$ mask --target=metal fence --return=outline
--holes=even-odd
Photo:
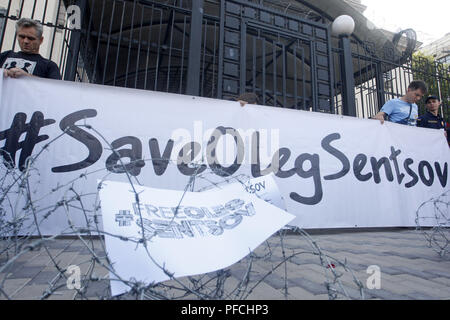
[[[424,56],[409,53],[402,56],[396,56],[390,49],[383,49],[380,57],[373,53],[374,43],[363,43],[352,41],[352,55],[354,70],[355,94],[356,112],[358,117],[368,118],[377,113],[386,101],[403,96],[407,91],[408,84],[414,80],[424,80],[428,87],[428,95],[435,95],[440,97],[442,103],[440,111],[446,121],[450,121],[450,65],[438,62]],[[334,58],[334,67],[336,71],[335,90],[338,94],[334,96],[337,113],[343,114],[343,105],[342,96],[338,93],[342,92],[342,85],[345,80],[339,74],[342,52],[341,48],[333,48]],[[419,102],[419,114],[425,113],[424,99]]]
[[[0,19],[1,51],[18,49],[15,37],[14,23],[21,17],[30,17],[44,24],[44,43],[41,47],[41,54],[57,63],[64,79],[99,84],[194,95],[223,99],[229,99],[247,91],[256,92],[262,104],[278,107],[344,114],[345,83],[350,79],[341,72],[343,51],[330,33],[329,21],[314,10],[271,0],[189,0],[154,1],[142,0],[0,0]],[[415,79],[423,79],[429,84],[430,92],[443,98],[442,114],[449,121],[449,93],[450,73],[449,66],[422,58],[413,58],[410,53],[397,57],[396,51],[386,47],[381,55],[371,43],[363,43],[354,38],[352,42],[354,96],[357,117],[369,117],[375,114],[386,100],[404,95],[409,82]]]

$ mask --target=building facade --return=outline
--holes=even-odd
[[[441,38],[436,40],[420,49],[420,52],[424,53],[425,55],[429,55],[435,58],[437,62],[441,63],[450,64],[450,33],[448,33],[443,37]]]

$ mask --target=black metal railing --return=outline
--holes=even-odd
[[[409,83],[414,80],[424,80],[428,87],[428,95],[435,95],[440,97],[442,103],[441,112],[446,122],[450,121],[450,89],[450,65],[437,62],[430,58],[411,54],[404,56],[393,55],[388,51],[380,57],[372,54],[373,43],[359,43],[352,41],[355,88],[355,97],[357,116],[367,118],[376,114],[387,100],[398,98],[406,94]],[[335,89],[336,95],[334,96],[336,108],[341,115],[343,109],[341,93],[342,89],[342,84],[345,80],[339,75],[339,69],[341,50],[337,48],[333,48],[335,72]],[[425,113],[424,99],[419,102],[419,114]]]
[[[293,5],[271,0],[170,0],[159,1],[141,0],[6,0],[0,3],[0,50],[19,50],[15,37],[15,22],[21,17],[28,17],[41,21],[44,26],[44,42],[41,48],[41,54],[57,63],[64,79],[108,85],[227,99],[246,91],[256,92],[262,104],[278,107],[343,114],[344,88],[349,79],[341,74],[342,51],[337,44],[337,40],[330,35],[329,21],[304,5],[306,1]],[[353,76],[355,91],[356,116],[366,118],[376,114],[385,101],[403,95],[412,79],[421,79],[427,82],[431,93],[442,97],[442,113],[448,122],[450,116],[449,101],[450,71],[448,65],[420,57],[413,57],[410,53],[400,56],[390,47],[379,49],[375,44],[358,42],[352,39]],[[74,5],[80,13],[78,28],[76,24]],[[397,45],[398,37],[392,41]],[[423,103],[419,104],[423,113]]]

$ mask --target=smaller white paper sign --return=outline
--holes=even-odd
[[[241,184],[232,184],[223,189],[216,189],[203,192],[189,192],[166,190],[135,186],[140,199],[138,204],[129,184],[109,181],[103,183],[100,192],[100,196],[107,252],[116,273],[123,281],[140,281],[148,284],[161,282],[170,279],[167,272],[177,277],[207,273],[225,268],[242,259],[274,233],[294,219],[294,216],[260,199],[253,194],[245,192]],[[129,291],[130,287],[111,273],[111,285],[112,295],[116,295]],[[141,243],[136,243],[144,237],[146,241],[147,248]],[[124,241],[125,237],[134,241]]]
[[[273,177],[275,175],[271,174],[269,175],[251,179],[245,184],[245,188],[248,193],[253,193],[261,199],[281,209],[286,211],[286,206],[283,198]]]

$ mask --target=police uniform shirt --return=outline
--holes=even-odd
[[[417,126],[420,127],[430,128],[437,129],[441,129],[445,128],[445,124],[443,119],[439,114],[436,116],[431,113],[432,112],[427,111],[425,115],[421,116],[417,119]]]
[[[38,54],[32,54],[21,52],[14,52],[10,50],[0,54],[0,67],[5,69],[18,68],[23,70],[32,75],[44,78],[57,79],[61,79],[60,71],[57,65],[52,61],[44,58]]]

